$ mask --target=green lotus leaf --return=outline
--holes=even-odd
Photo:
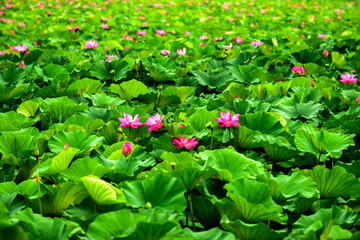
[[[250,91],[247,89],[243,87],[243,85],[236,83],[232,82],[234,83],[230,83],[228,87],[222,92],[222,98],[227,100],[228,101],[232,101],[237,97],[243,100],[244,100],[250,96]],[[236,109],[232,109],[233,111],[237,112],[239,112],[234,110]]]
[[[156,150],[156,155],[160,156],[163,152],[173,152],[178,153],[182,151],[180,149],[175,147],[172,143],[173,139],[168,133],[166,133],[158,138],[155,138],[153,136],[150,140],[150,144],[152,144],[154,149]]]
[[[65,182],[51,188],[49,193],[45,194],[41,197],[41,208],[44,215],[48,215],[55,216],[59,215],[59,213],[68,209],[70,205],[76,205],[82,202],[84,198],[90,196],[82,184],[75,184],[71,182]],[[40,207],[39,204],[38,199],[34,199],[29,202],[29,204],[33,209],[37,209],[39,211]]]
[[[76,104],[75,103],[71,104],[69,104],[62,102],[55,102],[50,104],[48,108],[46,113],[50,118],[53,122],[60,122],[60,123],[64,122],[64,121],[75,113],[88,109],[87,105],[83,103],[74,105]]]
[[[240,148],[243,149],[250,149],[258,147],[258,145],[254,140],[254,136],[258,133],[255,131],[250,129],[245,126],[239,126],[233,129],[233,130],[235,133],[235,137],[234,135],[236,145]]]
[[[348,163],[344,163],[339,161],[335,163],[337,164],[335,165],[338,165],[342,167],[348,172],[355,175],[355,176],[359,178],[360,176],[360,161],[352,161]]]
[[[307,49],[302,50],[297,52],[295,52],[291,55],[290,60],[293,64],[300,62],[301,63],[310,63],[315,62],[321,58],[321,56],[316,52],[318,51]]]
[[[130,67],[128,63],[126,61],[122,60],[114,60],[116,61],[112,61],[111,64],[112,67],[115,72],[114,80],[116,81],[120,80],[124,78],[126,78],[128,70],[129,71],[130,71]]]
[[[104,127],[98,130],[98,134],[102,136],[104,139],[104,143],[107,145],[111,145],[120,141],[122,135],[121,134],[118,130],[120,124],[117,122],[113,121],[109,121]]]
[[[244,116],[240,116],[239,118],[239,122],[240,124],[245,126],[250,129],[259,131],[264,134],[270,134],[276,136],[281,135],[284,131],[285,130],[280,121],[266,112],[258,112],[254,113],[249,113]]]
[[[193,71],[195,72],[191,72],[195,75],[196,79],[200,85],[205,86],[206,86],[211,89],[213,89],[219,87],[223,85],[228,81],[232,80],[233,79],[231,74],[230,73],[225,71],[220,73],[205,73],[201,71]]]
[[[196,232],[191,231],[189,228],[185,228],[184,231],[185,236],[186,236],[190,237],[194,239],[211,240],[235,240],[235,236],[231,233],[229,233],[219,229],[220,228],[214,228],[206,231]]]
[[[337,158],[341,157],[342,151],[346,149],[350,146],[354,146],[354,140],[352,139],[352,135],[346,135],[342,133],[331,132],[324,130],[315,130],[312,125],[308,125],[304,124],[302,128],[297,131],[295,135],[295,144],[297,148],[301,151],[308,152],[313,154],[317,157],[323,153],[330,153],[332,157]]]
[[[306,176],[310,176],[317,184],[321,199],[334,198],[340,197],[355,196],[360,196],[360,183],[358,179],[354,175],[349,173],[343,168],[339,166],[334,166],[331,170],[326,168],[324,165],[319,165],[310,170],[305,169],[300,172]]]
[[[305,77],[295,77],[290,80],[292,90],[294,88],[304,87],[306,88],[311,87],[311,78]]]
[[[68,149],[65,149],[57,155],[54,157],[42,163],[38,168],[33,174],[33,177],[38,174],[42,176],[56,176],[58,173],[63,171],[67,169],[70,164],[72,160],[79,151],[79,149],[73,148],[72,147]]]
[[[9,209],[11,204],[15,199],[17,195],[19,190],[14,182],[2,182],[4,183],[0,183],[0,202],[2,203]]]
[[[15,84],[18,83],[23,83],[26,77],[26,72],[24,69],[16,67],[11,67],[9,68],[8,68],[0,74],[0,85],[6,86],[10,86]]]
[[[19,222],[28,239],[41,239],[45,240],[62,239],[68,239],[65,228],[65,224],[63,220],[59,218],[42,217],[40,214],[34,214],[31,208],[27,208],[23,211],[15,213],[14,219]]]
[[[192,194],[191,197],[192,204],[193,210],[194,215],[204,227],[206,229],[210,229],[219,226],[221,217],[218,208],[208,199],[202,196]]]
[[[110,63],[106,62],[102,62],[101,61],[94,63],[90,71],[91,75],[99,79],[100,80],[110,80],[114,78],[114,75],[110,72],[113,70]]]
[[[248,158],[241,154],[233,150],[227,149],[222,149],[218,150],[206,151],[199,153],[199,155],[202,159],[207,160],[205,165],[214,168],[218,173],[221,180],[228,181],[232,181],[239,178],[246,176],[263,172],[263,167],[260,163]]]
[[[277,232],[273,230],[265,224],[261,222],[259,223],[248,223],[244,222],[239,219],[237,219],[233,221],[229,221],[226,216],[224,216],[221,221],[221,225],[223,226],[225,230],[228,230],[234,233],[239,239],[244,240],[256,240],[260,239],[265,240],[271,240],[284,239],[282,238],[287,235],[285,235]]]
[[[0,202],[0,229],[6,228],[11,226],[15,224],[11,221],[10,214],[9,210],[6,207],[3,202]]]
[[[111,111],[107,110],[109,109],[94,107],[90,107],[89,109],[81,112],[81,116],[82,115],[86,116],[94,120],[98,119],[103,121],[106,123],[110,120],[111,116]]]
[[[24,85],[20,83],[16,86],[12,86],[8,87],[1,85],[0,86],[0,102],[1,104],[6,103],[11,99],[20,97],[21,94],[24,90]]]
[[[265,85],[267,93],[272,96],[282,95],[286,95],[290,87],[290,83],[291,84],[288,80],[287,82],[282,82],[274,84],[273,83],[269,83]]]
[[[309,216],[303,215],[293,225],[293,229],[292,234],[304,234],[312,228],[315,230],[318,230],[312,225],[316,222],[320,222],[320,229],[324,228],[326,223],[334,224],[334,226],[339,225],[339,226],[348,223],[348,224],[352,223],[355,219],[356,215],[355,214],[342,209],[335,205],[331,206],[333,207],[327,209],[323,208],[318,211],[314,214]],[[336,235],[337,230],[340,230],[335,228],[334,233],[332,234]]]
[[[85,177],[81,178],[82,181],[91,196],[97,204],[104,205],[122,203],[126,202],[125,198],[124,193],[120,190],[114,187],[105,181],[97,178],[89,176],[90,177]]]
[[[39,192],[38,185],[36,180],[34,179],[30,179],[23,181],[16,186],[18,186],[19,194],[23,195],[25,198],[30,199],[36,199],[40,196],[41,197],[48,192],[45,185],[41,184],[40,185],[40,195]]]
[[[85,97],[91,100],[93,105],[96,107],[109,107],[114,105],[115,106],[119,106],[126,102],[125,101],[121,99],[109,96],[104,93],[97,93],[93,95],[84,94],[84,98]]]
[[[250,65],[236,65],[229,71],[235,79],[236,82],[241,83],[255,83],[259,81],[255,76],[254,78],[251,74],[252,68]]]
[[[324,105],[316,103],[312,101],[310,101],[306,103],[291,103],[279,104],[273,111],[279,114],[288,119],[302,117],[307,119],[316,118],[319,116],[319,112],[323,110],[324,109]]]
[[[105,84],[97,80],[96,80],[85,78],[81,79],[80,79],[74,82],[68,86],[67,91],[70,94],[76,95],[89,94],[93,94],[98,92]]]
[[[9,111],[11,112],[4,113],[0,113],[0,131],[16,131],[18,130],[27,128],[32,126],[36,124],[36,123],[39,119],[38,118],[32,119],[27,117],[22,114],[13,112],[14,111]]]
[[[280,223],[282,222],[282,207],[276,204],[271,197],[270,189],[266,184],[251,180],[241,178],[228,183],[223,187],[228,191],[227,195],[233,202],[233,204],[227,205],[226,199],[223,199],[215,203],[223,214],[227,215],[232,221],[238,218],[247,222],[251,222],[251,223],[264,221],[271,220]],[[231,210],[232,207],[236,207],[234,208]]]
[[[98,137],[94,135],[88,135],[87,133],[80,130],[76,130],[76,131],[67,132],[61,131],[57,133],[52,137],[51,138],[48,143],[50,151],[55,153],[62,152],[64,149],[65,144],[68,144],[70,148],[71,147],[76,148],[80,150],[77,154],[82,154],[86,152],[91,152],[91,151],[94,147],[99,146],[102,142],[102,137]]]
[[[152,208],[157,206],[170,209],[175,209],[182,213],[186,207],[186,200],[184,194],[186,190],[179,182],[177,179],[168,175],[161,174],[157,174],[151,178],[138,181],[129,182],[125,182],[122,186],[122,190],[123,190],[127,200],[126,205],[136,208],[148,206],[148,207]]]
[[[35,62],[38,62],[39,58],[41,58],[41,56],[42,56],[44,52],[42,50],[38,49],[35,49],[30,52],[30,53],[26,55],[24,59],[24,63],[27,65],[31,64]]]
[[[161,82],[165,81],[172,80],[172,77],[175,76],[176,65],[173,61],[167,58],[160,58],[156,59],[156,58],[149,57],[141,60],[141,63],[144,64],[145,69],[149,71],[150,72],[150,76],[157,82]]]
[[[337,52],[333,52],[331,53],[332,63],[334,63],[337,69],[341,69],[345,67],[347,63],[345,59],[345,56]]]
[[[199,109],[189,117],[189,122],[192,127],[197,131],[202,131],[210,123],[213,125],[218,124],[215,122],[215,118],[216,118],[218,114],[216,114],[213,112],[208,111],[205,109]]]
[[[271,135],[267,135],[263,134],[264,135],[255,135],[254,138],[257,143],[262,147],[267,154],[269,158],[275,162],[279,162],[288,160],[293,158],[297,156],[298,154],[295,148],[283,137],[275,137]]]
[[[24,158],[29,157],[32,153],[35,147],[36,143],[36,138],[30,135],[26,134],[24,135],[1,135],[0,138],[0,153],[2,153],[2,158],[7,157],[11,155],[17,158]]]
[[[227,63],[234,66],[241,65],[245,64],[252,59],[256,57],[250,52],[240,52],[236,57],[232,59],[227,61]]]
[[[110,88],[112,93],[114,93],[118,95],[122,98],[129,102],[132,99],[137,97],[142,94],[145,94],[150,93],[146,85],[141,82],[134,79],[129,81],[123,82],[120,85],[116,84],[111,84]]]
[[[35,117],[38,109],[39,109],[40,103],[30,100],[29,100],[20,104],[16,111],[21,114],[22,114],[27,117]]]
[[[88,134],[92,134],[95,131],[99,129],[105,125],[105,122],[101,119],[94,119],[94,120],[88,116],[84,115],[76,115],[72,116],[66,120],[62,126],[65,127],[66,125],[66,128],[61,128],[58,130],[64,130],[71,131],[73,126],[74,127],[78,126],[83,127],[80,129],[84,129]]]

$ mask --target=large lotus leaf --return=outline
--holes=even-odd
[[[232,101],[237,97],[243,100],[245,100],[249,95],[250,97],[250,92],[248,89],[244,88],[244,86],[238,83],[233,83],[230,83],[228,87],[222,92],[222,98],[227,101]],[[243,112],[242,114],[244,114]]]
[[[248,223],[244,222],[239,219],[237,219],[233,221],[229,221],[226,216],[224,216],[221,221],[221,225],[223,226],[225,230],[228,230],[234,233],[239,239],[244,240],[272,240],[283,239],[283,237],[287,235],[285,235],[277,232],[273,230],[269,227],[267,226],[263,223]]]
[[[89,109],[81,112],[81,116],[82,115],[89,117],[94,120],[99,119],[105,122],[106,123],[110,120],[111,116],[111,111],[105,108],[91,107]]]
[[[92,175],[96,176],[100,178],[105,174],[113,170],[109,167],[106,167],[98,163],[98,161],[94,159],[89,157],[85,157],[85,158],[78,159],[73,162],[70,167],[65,170],[59,174],[65,178],[65,180],[71,179],[73,181],[77,182],[81,181],[81,178],[87,176]]]
[[[93,94],[98,92],[105,84],[97,80],[96,80],[85,78],[81,79],[79,79],[72,83],[67,89],[68,92],[71,93],[80,94],[78,95],[87,94]]]
[[[142,62],[147,70],[150,72],[150,75],[155,81],[160,82],[170,80],[175,74],[176,67],[175,63],[171,60],[167,58],[155,58],[150,57],[142,59]]]
[[[187,190],[189,192],[194,189],[197,184],[205,173],[201,168],[200,165],[195,162],[191,154],[186,152],[183,152],[179,154],[169,152],[165,152],[160,156],[164,161],[158,164],[153,168],[154,174],[158,171],[165,171],[176,177],[185,187]]]
[[[57,155],[54,157],[42,163],[34,173],[33,176],[39,174],[42,176],[56,176],[58,173],[63,171],[67,169],[70,164],[72,160],[78,152],[79,150],[75,148],[68,148],[70,149],[65,149]]]
[[[200,85],[205,86],[212,89],[222,86],[228,81],[232,80],[233,78],[231,74],[229,72],[225,71],[218,73],[205,73],[201,71],[194,71],[193,74],[195,75],[196,79]]]
[[[206,229],[210,229],[219,226],[221,217],[218,208],[208,199],[202,196],[192,194],[191,196],[191,200],[193,209],[193,213],[194,215],[204,227]]]
[[[212,168],[216,169],[219,175],[220,179],[227,181],[232,181],[242,177],[251,175],[257,172],[264,172],[263,167],[260,163],[248,158],[241,154],[233,150],[227,149],[222,149],[218,150],[206,151],[199,153],[199,155],[202,159],[206,160],[206,166],[212,167]]]
[[[254,83],[259,81],[256,77],[252,76],[251,71],[252,71],[252,67],[249,65],[239,65],[235,66],[229,71],[235,79],[235,81],[239,82],[240,83],[246,83],[246,82],[250,83]]]
[[[256,135],[254,138],[257,143],[264,149],[270,159],[275,162],[279,162],[288,160],[293,158],[298,155],[298,154],[295,148],[283,137],[275,137],[271,135],[267,135],[263,134],[264,135]]]
[[[181,104],[181,100],[177,93],[178,93],[177,89],[172,87],[169,87],[160,93],[156,94],[156,96],[155,105],[158,107],[164,107],[173,106]],[[147,101],[147,103],[151,103],[153,102],[151,98],[149,98],[150,102]],[[145,95],[144,97],[143,95],[143,99],[147,97],[149,95]]]
[[[123,82],[119,85],[120,84],[111,84],[110,88],[112,93],[114,93],[118,95],[122,98],[129,102],[132,99],[137,97],[142,94],[144,95],[145,94],[150,93],[146,85],[143,83],[134,79],[129,81]]]
[[[59,80],[70,79],[69,73],[68,72],[65,67],[55,64],[48,64],[43,68],[45,76],[48,78],[54,79],[55,80]]]
[[[10,208],[11,203],[14,201],[18,193],[18,189],[15,183],[13,182],[2,182],[4,183],[0,183],[0,202],[4,204],[7,208]]]
[[[298,52],[293,53],[290,58],[290,61],[294,64],[299,62],[302,63],[308,63],[315,62],[321,58],[321,56],[316,52],[318,51],[307,49],[305,49]]]
[[[71,182],[65,182],[51,188],[51,192],[42,196],[41,199],[41,206],[42,210],[45,215],[57,215],[61,212],[66,210],[71,205],[75,205],[80,203],[84,198],[88,197],[88,193],[82,184],[75,184]],[[38,199],[33,199],[30,205],[34,205],[39,208]]]
[[[306,169],[300,171],[306,176],[310,176],[317,183],[318,189],[320,192],[320,196],[322,199],[352,196],[360,196],[360,183],[358,179],[353,175],[349,173],[343,168],[339,166],[334,166],[331,170],[326,168],[324,165],[319,165],[310,170]]]
[[[184,194],[186,190],[179,182],[177,179],[168,175],[158,174],[151,178],[138,181],[130,182],[126,182],[122,185],[122,189],[124,192],[127,200],[126,205],[136,208],[148,206],[150,208],[158,206],[170,209],[175,209],[182,213],[186,207],[186,200]]]
[[[128,63],[126,61],[122,60],[115,60],[117,61],[112,61],[111,64],[115,73],[115,78],[114,76],[115,81],[122,80],[120,79],[126,78],[128,70],[129,71],[130,71],[130,67]]]
[[[64,150],[65,143],[66,145],[67,143],[69,147],[71,147],[79,149],[81,151],[77,154],[81,154],[87,151],[91,151],[93,147],[99,146],[102,142],[102,137],[98,137],[94,135],[89,136],[87,133],[80,130],[76,130],[76,131],[67,132],[61,131],[56,134],[49,140],[48,144],[51,152],[60,152]]]
[[[39,119],[32,119],[27,117],[22,114],[13,112],[14,111],[10,111],[5,113],[0,113],[0,131],[14,131],[30,127],[34,125],[38,120]]]
[[[354,221],[356,217],[356,213],[347,212],[346,210],[342,209],[335,205],[332,205],[332,207],[327,209],[323,208],[316,212],[315,214],[307,216],[306,215],[302,215],[299,220],[294,223],[293,226],[293,230],[292,234],[303,234],[310,230],[310,228],[312,228],[314,223],[318,221],[322,223],[320,226],[325,226],[325,224],[330,222],[335,225],[350,224]]]
[[[15,213],[14,220],[20,222],[20,226],[22,227],[25,233],[26,231],[27,239],[40,239],[44,240],[63,239],[68,239],[65,227],[65,222],[59,218],[42,217],[40,214],[34,214],[31,208],[28,208],[23,211]]]
[[[186,86],[181,86],[183,87],[173,88],[175,89],[177,93],[176,92],[177,96],[181,99],[181,102],[185,102],[188,98],[194,96],[195,92],[195,88],[194,87]]]
[[[236,57],[231,59],[227,61],[227,63],[234,66],[239,65],[245,64],[250,60],[256,57],[256,56],[251,53],[252,52],[240,52]]]
[[[345,56],[337,52],[332,52],[331,55],[332,61],[335,65],[337,69],[341,69],[345,67],[347,63],[345,59]]]
[[[271,83],[269,83],[265,85],[267,93],[272,96],[282,95],[286,95],[290,87],[290,83],[291,84],[288,80],[287,82],[283,82],[275,84]]]
[[[7,103],[9,99],[21,97],[20,96],[24,89],[24,85],[20,83],[16,86],[12,86],[8,87],[1,85],[0,86],[0,104]]]
[[[254,113],[249,113],[244,116],[240,116],[239,119],[240,124],[245,126],[250,129],[255,130],[257,130],[264,134],[269,134],[277,136],[284,132],[284,128],[279,120],[267,113],[262,111]]]
[[[77,104],[68,104],[64,102],[55,102],[50,104],[46,113],[51,119],[52,121],[63,122],[75,113],[88,109],[87,105],[85,103]]]
[[[258,222],[268,220],[272,220],[280,223],[281,221],[280,216],[282,212],[282,208],[274,202],[271,196],[270,189],[266,184],[251,180],[241,178],[228,183],[223,187],[228,191],[227,196],[235,203],[236,209],[234,211],[238,212],[240,219],[241,219],[247,222]],[[222,212],[229,217],[231,216],[227,215],[230,206],[226,206],[221,204],[217,204],[217,206],[220,206]]]
[[[156,152],[156,155],[160,156],[163,152],[173,152],[178,153],[182,151],[180,149],[175,147],[172,143],[173,139],[168,133],[164,133],[166,134],[162,135],[158,138],[156,138],[152,137],[150,140],[150,144],[154,145],[153,146],[153,148]]]
[[[93,95],[90,95],[84,94],[84,98],[85,97],[91,100],[93,105],[96,107],[103,107],[118,106],[124,103],[125,103],[125,101],[121,99],[109,96],[107,94],[103,93],[97,93]]]
[[[206,109],[199,109],[189,117],[189,121],[191,125],[196,131],[200,131],[204,130],[209,123],[215,124],[215,121],[214,121],[217,116],[214,112],[207,111]]]
[[[17,83],[23,83],[25,79],[26,75],[26,71],[24,69],[16,67],[8,67],[10,68],[6,68],[6,70],[0,73],[0,85],[9,86],[10,86]]]
[[[355,176],[359,178],[360,176],[360,161],[356,160],[354,161],[349,162],[351,163],[343,163],[339,161],[335,163],[337,164],[335,165],[338,165],[344,168],[348,172],[355,175]]]
[[[298,130],[295,135],[295,144],[297,148],[301,151],[308,152],[313,154],[318,157],[323,153],[330,153],[334,158],[338,158],[342,156],[342,151],[346,149],[350,146],[354,146],[354,140],[352,139],[352,135],[347,135],[340,133],[330,132],[326,130],[315,130],[312,125],[308,125],[304,124],[301,129]]]
[[[37,181],[32,179],[28,179],[28,180],[23,181],[19,184],[18,185],[19,194],[23,195],[25,198],[30,199],[36,199],[40,196],[41,198],[44,194],[48,193],[48,188],[47,190],[46,185],[40,184],[38,186]],[[40,194],[39,191],[39,187],[40,185]]]
[[[9,210],[6,207],[3,202],[0,202],[0,229],[6,228],[12,226],[14,223],[11,221],[10,214]],[[0,233],[1,235],[1,231]]]
[[[154,239],[160,239],[169,233],[176,240],[176,235],[180,234],[181,230],[177,222],[177,216],[171,211],[159,208],[153,209],[144,209],[139,211],[139,213],[132,213],[128,208],[99,215],[89,226],[87,234],[94,240],[106,239],[111,237],[115,237],[123,239],[145,240]]]
[[[100,80],[109,80],[114,79],[114,75],[111,73],[112,69],[111,64],[107,62],[103,62],[99,61],[94,64],[93,65],[90,71],[91,75],[99,79]]]
[[[218,228],[213,228],[209,230],[206,231],[196,232],[191,231],[189,228],[185,228],[184,231],[185,236],[190,237],[194,239],[209,240],[235,240],[235,236],[231,233],[223,231]]]
[[[98,134],[102,136],[104,139],[104,144],[109,145],[111,145],[117,142],[119,142],[122,136],[120,132],[118,131],[119,125],[117,122],[113,121],[109,121],[104,127],[98,130]]]
[[[255,131],[250,129],[245,126],[238,126],[238,127],[233,129],[233,130],[235,133],[235,141],[236,145],[242,149],[250,149],[258,147],[258,145],[254,140],[254,136],[258,133]]]
[[[288,103],[292,105],[283,104],[279,104],[273,111],[278,113],[284,117],[287,118],[296,118],[300,116],[307,119],[315,118],[319,116],[319,112],[323,110],[324,109],[324,105],[310,101],[306,103]]]
[[[20,113],[27,117],[35,117],[38,109],[40,105],[40,103],[30,100],[29,100],[20,104],[16,111],[18,112],[16,113]]]
[[[3,155],[2,157],[7,157],[11,155],[15,157],[25,158],[30,156],[34,149],[36,144],[36,138],[32,136],[27,134],[25,135],[1,135],[0,138],[0,153],[4,154]]]
[[[76,127],[81,126],[82,128],[80,129],[85,129],[88,134],[92,134],[95,130],[97,130],[105,125],[105,122],[101,119],[96,119],[94,120],[89,117],[85,115],[78,115],[68,118],[62,126],[66,126],[65,130],[69,131],[73,130],[72,127],[75,130],[79,128]],[[62,130],[63,128],[62,129],[60,128],[59,130]]]
[[[125,202],[125,198],[124,193],[120,190],[114,187],[105,181],[97,178],[89,176],[90,177],[85,177],[81,178],[82,181],[91,196],[97,204],[104,205],[121,203]]]

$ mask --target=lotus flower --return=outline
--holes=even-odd
[[[232,48],[232,44],[231,42],[229,46],[225,46],[225,49],[228,50]]]
[[[166,56],[170,54],[170,51],[168,50],[161,50],[161,52],[160,50],[161,54],[166,55]]]
[[[121,122],[120,127],[125,127],[130,128],[130,127],[134,128],[138,128],[138,127],[143,125],[143,124],[138,122],[141,120],[137,117],[139,117],[139,114],[135,115],[134,119],[133,119],[131,114],[129,114],[123,113],[124,117],[125,118],[119,118],[117,119]]]
[[[164,117],[165,116],[160,117],[159,113],[155,113],[157,114],[154,116],[152,116],[148,118],[146,123],[145,124],[146,126],[150,126],[149,130],[148,131],[150,132],[154,130],[161,130],[159,129],[163,128],[162,121]]]
[[[64,150],[69,149],[69,146],[67,142],[64,146]]]
[[[243,42],[243,39],[236,37],[234,37],[234,41],[240,44]]]
[[[146,32],[140,31],[140,29],[137,33],[137,35],[144,36],[146,36]]]
[[[10,48],[17,52],[26,52],[28,48],[28,47],[25,43],[22,47],[19,43],[18,46],[14,46],[14,47],[9,46]]]
[[[219,37],[221,38],[214,38],[214,41],[222,41],[223,37]]]
[[[200,41],[201,40],[207,39],[209,38],[205,35],[201,35],[203,36],[199,36]]]
[[[322,34],[318,34],[318,37],[322,39],[325,39],[326,37],[326,35]]]
[[[341,74],[340,78],[342,79],[338,81],[345,83],[343,84],[350,83],[352,84],[355,83],[358,79],[355,78],[356,75],[355,74],[351,74],[351,76],[348,72],[345,74]]]
[[[252,45],[260,47],[262,44],[262,42],[258,40],[254,41],[252,41],[251,45],[252,43]]]
[[[122,150],[122,154],[126,156],[130,154],[132,151],[132,144],[127,142],[126,141],[123,145]]]
[[[326,49],[323,51],[323,56],[326,57],[330,54],[329,53]]]
[[[163,30],[156,30],[156,34],[162,36],[163,36],[167,33]]]
[[[358,104],[360,104],[360,96],[359,96],[356,101],[357,101]]]
[[[237,118],[241,115],[239,114],[235,114],[233,117],[231,114],[229,110],[228,110],[226,114],[222,112],[220,112],[221,118],[217,118],[214,120],[220,123],[221,123],[220,127],[226,127],[239,126],[240,124],[238,123],[239,119]]]
[[[186,48],[183,48],[183,50],[179,49],[177,49],[177,54],[183,56],[186,54]]]
[[[196,139],[195,137],[190,139],[184,139],[183,136],[180,135],[179,139],[173,139],[172,143],[175,147],[180,148],[185,147],[187,149],[191,149],[199,143],[197,141],[196,143]]]
[[[298,67],[297,66],[293,66],[292,71],[292,72],[296,74],[297,73],[301,75],[304,75],[305,74],[305,70],[302,66]]]
[[[89,48],[93,49],[99,46],[99,45],[96,40],[90,40],[86,42],[85,43],[85,48],[87,49],[91,49]]]

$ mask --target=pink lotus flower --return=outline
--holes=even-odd
[[[160,50],[161,54],[166,55],[166,56],[170,54],[170,51],[168,50],[161,50],[161,52]]]
[[[318,37],[322,39],[325,39],[326,37],[326,35],[322,34],[318,34]]]
[[[127,142],[126,141],[123,145],[122,150],[122,154],[126,156],[130,154],[132,151],[132,144]]]
[[[102,23],[101,28],[105,29],[109,29],[109,25],[107,24],[103,24]]]
[[[20,63],[19,68],[24,68],[25,66],[25,65],[24,61],[21,61],[21,65]]]
[[[345,83],[344,84],[350,83],[351,84],[355,83],[358,79],[355,78],[356,75],[355,74],[351,74],[351,76],[348,72],[345,74],[341,74],[340,78],[342,79],[338,81]]]
[[[222,41],[223,37],[219,37],[221,38],[214,38],[214,41]]]
[[[204,47],[205,46],[203,42],[201,42],[200,45],[202,47]]]
[[[121,122],[120,127],[125,127],[130,128],[130,127],[134,128],[138,128],[138,127],[143,125],[143,124],[138,122],[141,120],[137,117],[139,117],[139,114],[135,115],[134,119],[133,119],[131,114],[129,114],[123,113],[124,117],[125,118],[119,118],[117,119]]]
[[[117,60],[120,58],[116,55],[104,55],[108,58],[104,61],[108,62],[112,62],[113,60]]]
[[[200,41],[201,40],[207,39],[209,38],[205,35],[201,35],[203,36],[199,36]]]
[[[359,96],[356,101],[357,101],[358,104],[360,104],[360,96]]]
[[[144,36],[146,36],[146,32],[143,32],[139,30],[137,33],[137,35]]]
[[[189,31],[186,31],[185,34],[185,36],[189,36]]]
[[[164,116],[160,117],[159,113],[155,113],[157,114],[154,116],[152,116],[148,118],[146,123],[145,124],[146,126],[150,126],[149,130],[148,131],[150,132],[154,130],[159,130],[164,127],[163,126],[161,122],[163,120]]]
[[[241,44],[243,41],[243,39],[236,37],[234,37],[234,41],[238,43],[239,44]]]
[[[233,117],[231,114],[229,110],[228,110],[226,114],[222,112],[220,112],[221,118],[217,118],[214,120],[220,123],[221,123],[220,127],[226,127],[239,126],[240,124],[238,123],[239,119],[237,118],[241,115],[239,114],[235,114]]]
[[[26,52],[28,47],[25,43],[22,47],[19,43],[18,46],[14,46],[14,47],[9,46],[10,48],[17,52]]]
[[[64,150],[67,149],[69,149],[69,146],[67,142],[64,146]]]
[[[186,48],[183,48],[183,50],[179,49],[177,49],[177,54],[183,56],[186,54]]]
[[[195,137],[190,139],[184,139],[183,136],[180,135],[179,139],[173,139],[172,143],[175,147],[180,148],[185,147],[187,149],[191,149],[199,143],[197,141],[196,143],[196,139]]]
[[[326,57],[330,54],[329,53],[326,49],[323,51],[323,56]]]
[[[232,44],[231,42],[229,46],[225,46],[225,49],[228,50],[232,48]]]
[[[292,71],[292,72],[296,74],[297,73],[301,75],[304,75],[305,74],[305,70],[302,66],[298,67],[297,66],[293,66]]]
[[[93,49],[99,46],[99,45],[96,40],[90,40],[86,42],[85,43],[85,48],[87,49],[91,49],[89,48]]]
[[[251,45],[252,43],[252,45],[260,47],[262,44],[262,42],[258,40],[254,41],[252,41]]]
[[[167,33],[163,30],[156,30],[156,34],[162,36],[163,36]]]

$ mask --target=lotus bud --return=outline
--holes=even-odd
[[[360,95],[357,99],[357,103],[360,104]]]
[[[315,82],[312,78],[311,80],[311,86],[314,87],[315,87]]]
[[[129,155],[132,151],[132,144],[130,143],[125,142],[122,148],[122,152],[125,156]]]
[[[298,73],[299,69],[297,66],[293,66],[292,71],[294,73]]]
[[[329,53],[326,49],[323,51],[323,56],[326,57],[330,54]]]
[[[69,149],[69,146],[67,142],[64,146],[64,150],[67,149]]]
[[[298,69],[298,73],[301,75],[304,75],[305,74],[305,70],[301,65]]]

